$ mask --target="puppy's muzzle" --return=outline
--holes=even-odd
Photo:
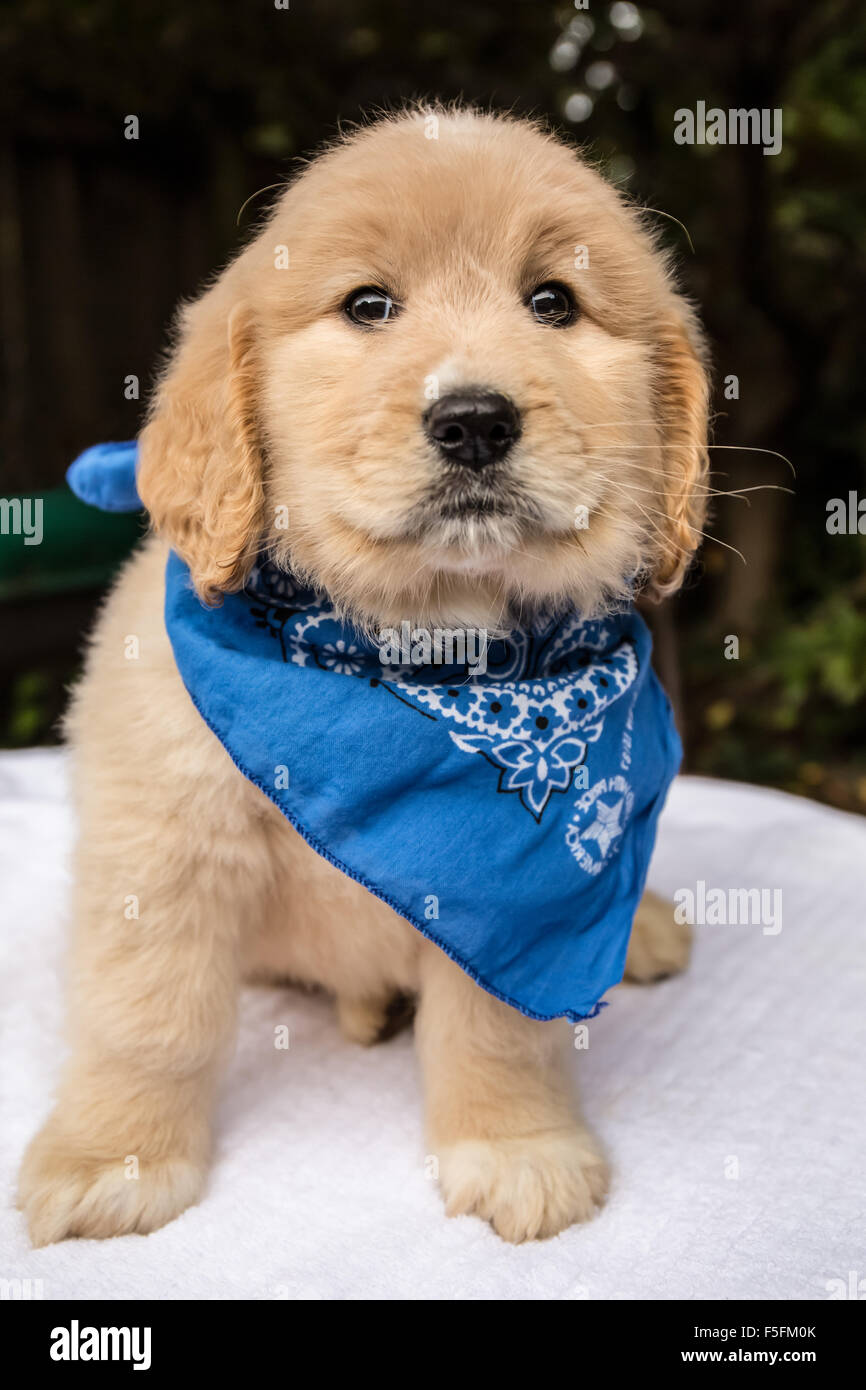
[[[521,435],[521,416],[514,404],[502,394],[477,391],[462,393],[450,393],[439,400],[424,414],[423,421],[426,434],[445,460],[478,471],[504,458]]]

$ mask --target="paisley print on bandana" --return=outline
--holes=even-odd
[[[246,589],[260,602],[252,609],[257,621],[278,636],[283,659],[302,666],[312,662],[342,674],[358,675],[364,670],[385,689],[419,712],[446,723],[451,739],[465,754],[481,754],[499,774],[497,791],[514,794],[538,822],[554,793],[568,793],[577,767],[584,764],[589,746],[603,737],[605,709],[633,686],[638,673],[637,653],[629,639],[615,640],[613,627],[603,621],[582,622],[573,615],[491,643],[487,679],[472,675],[468,667],[397,668],[381,665],[375,645],[348,640],[330,602],[296,586],[268,561],[255,568]],[[435,684],[428,681],[431,673],[440,676]]]

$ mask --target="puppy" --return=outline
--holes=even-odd
[[[141,438],[138,486],[154,530],[124,570],[101,615],[68,719],[80,837],[75,860],[71,1054],[54,1111],[25,1156],[19,1192],[34,1243],[155,1230],[198,1199],[205,1183],[213,1093],[234,1029],[239,984],[246,978],[293,978],[331,991],[345,1035],[365,1045],[381,1036],[395,994],[418,998],[416,1032],[426,1095],[428,1135],[448,1213],[477,1213],[510,1242],[549,1236],[590,1216],[606,1192],[607,1166],[575,1107],[563,1054],[563,1022],[537,1022],[491,996],[396,912],[312,850],[273,804],[241,773],[195,709],[177,671],[163,618],[166,553],[176,550],[206,605],[242,588],[261,553],[326,594],[342,615],[367,630],[414,625],[506,630],[529,612],[567,607],[600,614],[641,587],[656,598],[678,588],[697,543],[705,493],[707,388],[699,328],[641,218],[583,160],[533,124],[461,109],[402,113],[361,129],[320,155],[286,191],[251,244],[181,316],[179,336]],[[430,442],[430,401],[468,396],[506,401],[507,463],[457,480]],[[626,973],[643,980],[683,967],[690,943],[666,906],[647,896],[637,912]],[[124,902],[140,892],[147,926],[124,920]],[[575,528],[576,502],[588,507],[592,524]],[[125,1156],[138,1157],[138,1181],[126,1181]],[[138,637],[139,660],[124,659],[129,634]]]

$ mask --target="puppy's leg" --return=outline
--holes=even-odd
[[[74,959],[75,994],[73,1052],[53,1114],[31,1144],[23,1161],[19,1193],[35,1246],[72,1236],[101,1237],[155,1230],[199,1198],[209,1147],[209,1114],[218,1060],[233,1030],[237,987],[236,938],[239,922],[249,919],[251,907],[241,866],[225,854],[227,839],[214,843],[199,818],[193,831],[174,815],[133,827],[127,806],[123,834],[108,817],[90,818],[79,865]]]
[[[688,966],[692,941],[692,930],[688,924],[676,922],[673,904],[650,891],[646,891],[637,909],[627,952],[624,980],[637,983],[648,983],[683,971]]]
[[[474,1213],[489,1221],[501,1236],[513,1242],[552,1236],[573,1223],[590,1218],[607,1191],[607,1167],[591,1135],[581,1123],[565,1066],[569,1029],[562,1023],[536,1023],[486,993],[435,947],[424,948],[421,965],[421,995],[416,1031],[425,1080],[429,1145],[439,1164],[439,1178],[449,1215]]]
[[[389,1040],[411,1023],[414,1011],[413,1001],[405,995],[397,993],[390,993],[377,997],[358,998],[344,995],[337,996],[337,1010],[341,1031],[347,1040],[363,1046],[369,1046]]]

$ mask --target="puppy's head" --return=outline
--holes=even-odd
[[[574,153],[529,124],[461,110],[388,117],[321,155],[288,189],[254,241],[182,317],[179,341],[141,440],[140,493],[156,524],[188,563],[200,594],[209,601],[240,585],[263,548],[325,591],[351,616],[373,623],[407,618],[495,625],[521,609],[570,603],[589,613],[626,594],[637,580],[658,596],[678,587],[697,543],[705,493],[707,389],[696,323],[638,215]]]

